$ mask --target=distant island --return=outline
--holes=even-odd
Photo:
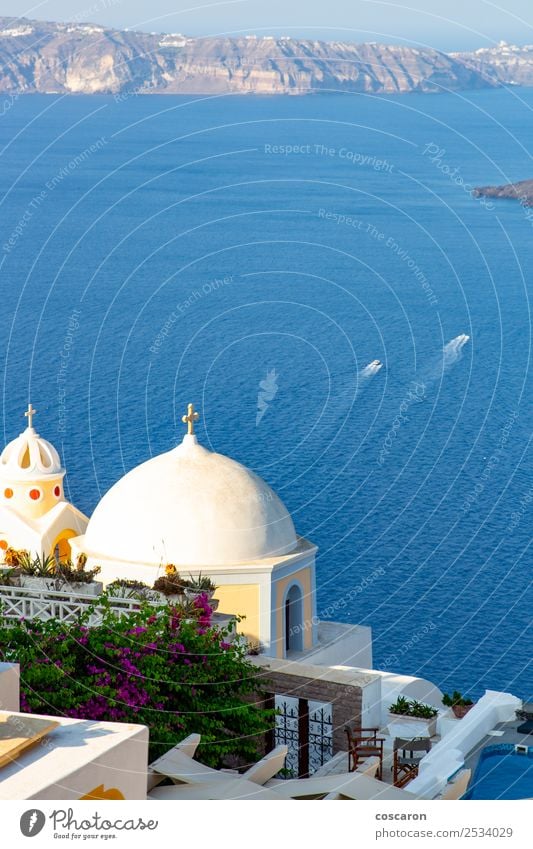
[[[473,191],[474,197],[487,197],[499,199],[508,199],[519,200],[522,205],[526,207],[533,206],[533,179],[497,186],[476,187]]]
[[[361,92],[381,94],[426,93],[494,88],[504,85],[533,86],[533,45],[517,47],[502,42],[494,48],[484,48],[471,53],[446,54],[433,49],[374,43],[329,42],[281,37],[221,37],[191,38],[179,33],[166,34],[116,30],[89,23],[54,23],[0,16],[0,92],[16,95],[27,93],[113,94],[117,95],[181,93],[194,94],[304,94],[320,92]]]

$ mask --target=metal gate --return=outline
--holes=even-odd
[[[275,727],[272,741],[274,745],[288,745],[288,751],[286,762],[287,777],[307,777],[312,774],[333,756],[333,726],[331,705],[282,695],[275,695],[274,700],[276,711]]]

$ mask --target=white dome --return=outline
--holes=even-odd
[[[98,505],[89,523],[83,543],[87,554],[134,563],[159,564],[173,563],[178,566],[212,566],[243,562],[284,555],[296,548],[297,540],[292,519],[282,502],[266,483],[238,462],[219,454],[210,452],[198,443],[195,435],[186,435],[182,443],[175,449],[151,459],[129,472],[112,487]]]
[[[5,479],[14,480],[29,480],[48,476],[55,477],[64,474],[59,455],[53,445],[39,435],[33,427],[28,427],[25,431],[7,445],[0,456],[0,476]]]

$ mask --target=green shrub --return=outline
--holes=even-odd
[[[469,698],[465,697],[458,691],[454,691],[451,696],[447,694],[444,694],[442,700],[443,704],[448,707],[453,707],[455,706],[464,707],[473,705],[473,701]]]
[[[438,710],[432,706],[415,700],[409,700],[401,695],[394,704],[390,705],[389,712],[393,714],[420,718],[431,719],[438,715]]]
[[[67,624],[54,619],[46,621],[24,621],[0,629],[0,660],[18,662],[21,668],[21,707],[23,711],[96,720],[146,724],[150,730],[150,759],[159,756],[193,731],[203,736],[197,755],[206,764],[217,767],[232,759],[244,764],[254,762],[259,756],[263,734],[273,725],[273,711],[263,709],[257,669],[246,659],[244,642],[228,642],[229,631],[214,628],[211,623],[212,612],[205,596],[199,596],[192,608],[194,615],[172,606],[154,608],[142,601],[139,611],[118,618],[111,610],[109,600],[94,602],[103,612],[102,624],[88,627],[86,613],[77,624]]]
[[[117,579],[106,585],[106,594],[115,598],[137,598],[146,594],[150,589],[148,585],[141,581],[129,579]]]
[[[190,589],[197,592],[214,592],[217,588],[210,578],[199,573],[195,578],[191,574],[185,583],[186,588]]]

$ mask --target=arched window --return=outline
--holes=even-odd
[[[303,597],[302,592],[299,586],[295,584],[290,587],[285,599],[285,651],[303,651]]]

